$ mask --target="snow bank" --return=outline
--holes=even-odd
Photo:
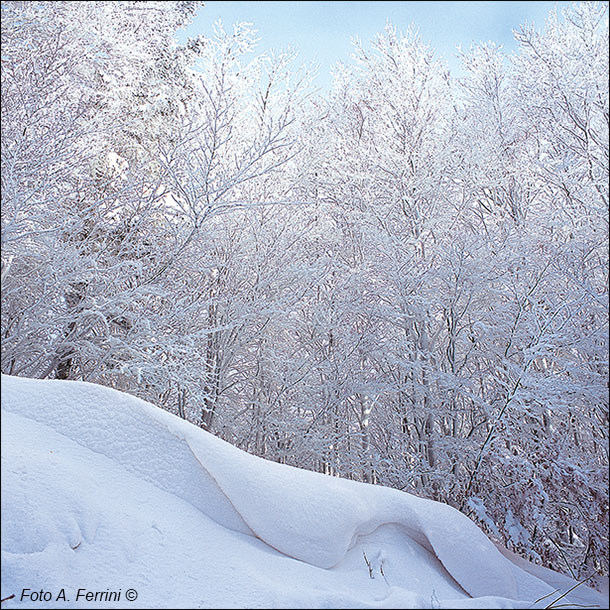
[[[535,600],[554,592],[553,573],[527,569],[501,554],[474,523],[453,508],[391,489],[329,477],[256,458],[146,402],[101,386],[76,382],[28,380],[2,376],[3,597],[29,588],[105,590],[130,587],[139,590],[138,607],[438,607],[532,607]],[[578,602],[605,605],[605,599],[594,591],[580,586]],[[67,602],[46,607],[92,607],[93,602]],[[12,599],[6,607],[29,607]],[[573,582],[561,576],[564,587]]]

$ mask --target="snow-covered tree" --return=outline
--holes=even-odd
[[[411,26],[404,34],[389,24],[369,46],[356,40],[352,63],[338,65],[330,95],[312,95],[310,69],[295,67],[294,52],[256,54],[256,31],[246,23],[177,45],[175,32],[189,24],[201,2],[2,2],[2,371],[13,375],[86,380],[124,389],[150,400],[257,455],[343,477],[393,486],[452,504],[478,520],[500,542],[530,558],[578,576],[608,571],[608,12],[606,3],[584,2],[550,17],[543,32],[526,26],[515,33],[520,49],[510,56],[490,42],[463,53],[464,77],[455,80]]]

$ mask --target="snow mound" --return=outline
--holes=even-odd
[[[549,595],[539,606],[547,606],[559,581],[565,591],[576,583],[549,571],[533,569],[502,554],[474,523],[453,508],[395,490],[321,475],[257,458],[146,402],[108,388],[80,382],[38,381],[2,376],[2,598],[15,594],[5,607],[28,607],[23,589],[57,591],[64,588],[69,601],[37,603],[37,607],[95,607],[96,603],[75,597],[79,588],[95,591],[138,589],[138,607],[379,607],[388,608],[461,607],[535,608],[535,601]],[[608,606],[604,596],[582,585],[561,602]],[[104,602],[97,607],[124,607],[125,602]]]

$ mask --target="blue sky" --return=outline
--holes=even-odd
[[[238,2],[210,0],[199,12],[194,22],[186,32],[190,35],[211,33],[213,23],[220,18],[227,30],[236,22],[252,22],[259,31],[259,50],[287,48],[291,43],[299,50],[301,62],[315,62],[320,64],[320,73],[315,83],[323,89],[330,88],[330,69],[338,61],[348,61],[351,53],[351,37],[356,36],[367,42],[385,27],[386,20],[390,20],[399,30],[405,30],[411,22],[416,24],[424,41],[430,44],[448,63],[453,75],[460,75],[459,61],[455,56],[459,43],[465,49],[481,41],[494,41],[510,51],[515,48],[512,31],[526,21],[541,29],[550,10],[567,6],[571,2],[545,1],[507,1],[501,2],[481,1],[459,2],[410,1],[396,2],[372,1],[331,2],[317,1],[276,1]]]

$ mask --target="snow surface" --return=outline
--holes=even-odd
[[[17,596],[2,605],[7,608],[517,608],[544,607],[576,582],[499,551],[474,523],[451,507],[386,488],[331,477],[259,459],[144,401],[104,387],[80,382],[41,381],[2,376],[2,597]],[[608,607],[607,597],[582,585],[559,603]],[[77,590],[123,592],[119,602],[75,600]],[[54,598],[48,602],[18,601],[23,589],[50,591]],[[128,588],[138,591],[137,601],[131,603],[123,597]],[[62,587],[69,601],[54,601]]]

